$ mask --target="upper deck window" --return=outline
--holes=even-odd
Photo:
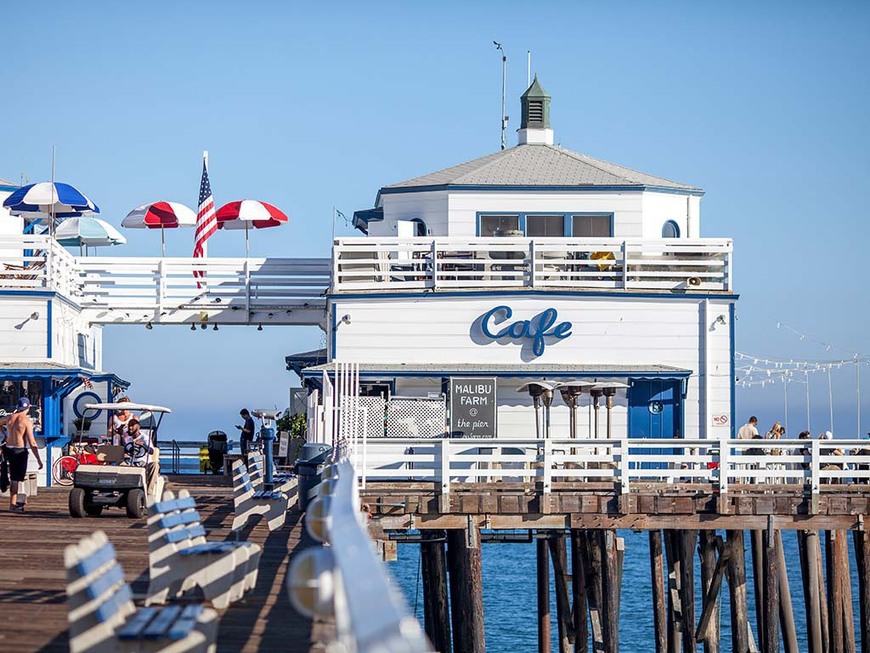
[[[479,237],[489,237],[503,235],[508,232],[521,232],[524,236],[532,238],[555,237],[609,238],[613,236],[613,214],[581,215],[566,213],[546,214],[519,213],[521,214],[483,214],[479,216]]]
[[[608,238],[613,236],[612,219],[611,215],[572,215],[572,237],[585,237]]]
[[[565,237],[565,222],[563,214],[558,215],[530,215],[526,217],[526,236],[531,237]]]
[[[492,215],[484,215],[480,217],[480,237],[490,237],[494,236],[497,230],[501,233],[519,230],[519,215],[499,214]]]

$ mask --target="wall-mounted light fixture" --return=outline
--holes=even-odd
[[[339,319],[340,323],[347,324],[349,325],[351,322],[351,318],[350,314],[345,314]]]
[[[146,330],[152,330],[153,328],[153,326],[151,322],[149,321],[145,326]]]
[[[190,330],[195,332],[196,330],[196,326],[195,324],[191,324]]]
[[[216,322],[213,327],[213,331],[217,331],[219,330],[218,325]]]
[[[257,331],[263,331],[263,327],[262,324],[259,324],[257,328]]]
[[[39,319],[40,315],[39,312],[32,312],[29,319],[34,321]]]
[[[727,324],[726,318],[724,315],[720,314],[721,315],[718,315],[715,321],[715,324],[722,325],[724,325],[723,326]]]

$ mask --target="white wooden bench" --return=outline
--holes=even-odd
[[[93,653],[129,651],[215,652],[218,627],[218,616],[216,612],[199,604],[136,608],[129,585],[125,581],[122,567],[118,564],[114,547],[102,530],[97,532],[65,548],[69,632],[70,653]]]
[[[263,490],[262,476],[256,487],[248,470],[242,462],[237,460],[233,464],[233,496],[235,515],[232,526],[233,530],[243,528],[250,518],[256,515],[264,515],[270,531],[274,531],[283,525],[292,500],[296,499],[297,480],[293,478],[271,490]]]
[[[260,453],[249,453],[247,459],[247,468],[251,483],[255,491],[261,490],[265,480],[265,464],[264,455]],[[274,472],[273,479],[275,489],[280,489],[286,491],[286,488],[295,487],[295,474]]]
[[[220,609],[226,608],[231,602],[241,599],[245,593],[256,585],[259,560],[262,551],[258,544],[241,541],[208,542],[194,500],[185,489],[176,498],[171,491],[164,492],[162,501],[151,504],[148,509],[148,525],[150,581],[146,605],[165,602],[197,587],[203,592],[204,597]]]

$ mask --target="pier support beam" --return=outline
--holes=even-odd
[[[603,651],[604,645],[601,614],[603,603],[601,549],[596,544],[598,531],[585,531],[584,562],[585,569],[586,593],[592,631],[593,651]]]
[[[466,529],[452,529],[448,531],[448,560],[450,575],[451,610],[453,631],[453,653],[485,653],[485,643],[482,596],[482,580],[480,531],[470,519]]]
[[[664,566],[662,544],[662,534],[660,530],[649,531],[650,564],[655,638],[655,653],[667,653],[668,649],[667,644],[668,640],[664,575]]]
[[[860,631],[861,653],[870,653],[870,531],[863,530],[853,531],[858,577],[860,618]]]
[[[550,653],[550,612],[549,589],[549,561],[548,544],[546,539],[536,539],[537,567],[537,581],[538,653]]]
[[[678,535],[677,531],[665,530],[664,535],[667,568],[668,600],[667,627],[668,631],[668,653],[679,653],[682,649],[682,639],[683,617],[681,598],[681,558],[679,554]]]
[[[683,530],[677,532],[679,553],[681,560],[680,574],[681,574],[680,590],[683,615],[683,649],[685,653],[695,653],[696,649],[695,638],[695,610],[694,555],[698,534],[698,530]]]
[[[702,587],[703,596],[702,613],[698,628],[696,637],[703,640],[705,653],[718,653],[720,633],[718,619],[711,616],[718,615],[719,597],[719,591],[728,556],[717,539],[715,531],[705,530],[700,531],[699,555],[701,563]]]
[[[780,531],[776,531],[774,535],[775,541],[775,552],[777,564],[779,592],[779,610],[781,627],[785,653],[799,653],[796,630],[791,598],[786,564]]]
[[[423,533],[423,538],[430,541],[421,543],[421,564],[424,604],[424,615],[425,631],[435,649],[441,653],[451,653],[451,639],[447,576],[447,567],[445,547],[446,532],[436,530]]]
[[[798,531],[798,545],[802,574],[803,590],[806,614],[808,653],[824,653],[826,637],[823,635],[821,618],[822,602],[820,595],[820,580],[819,576],[820,566],[819,562],[820,548],[817,531]]]
[[[744,530],[730,530],[726,532],[729,554],[727,576],[730,594],[732,646],[734,653],[749,653],[750,648],[749,622],[746,584]]]
[[[836,566],[835,573],[840,590],[834,601],[840,601],[843,623],[843,653],[856,653],[856,645],[854,625],[854,617],[852,601],[851,579],[848,550],[848,541],[846,531],[834,531],[834,562]]]
[[[768,651],[765,647],[766,621],[765,612],[765,593],[763,551],[763,531],[752,530],[750,536],[753,571],[754,599],[756,615],[756,627],[758,639],[758,647],[760,651]]]
[[[556,595],[557,617],[559,649],[560,653],[571,653],[571,646],[575,640],[575,629],[572,616],[568,585],[569,579],[567,568],[567,549],[564,533],[560,533],[548,540],[553,567]]]
[[[762,653],[780,653],[779,621],[777,617],[779,609],[779,579],[775,540],[775,532],[771,527],[764,531],[762,558],[763,564],[762,584],[764,588],[763,608],[766,615]]]
[[[583,557],[581,548],[586,539],[580,530],[571,530],[571,568],[572,598],[572,613],[575,632],[574,647],[574,653],[588,653],[588,643],[589,637],[587,615],[587,604],[585,591],[586,585]]]
[[[844,618],[843,605],[841,599],[843,592],[843,580],[839,573],[838,554],[836,550],[838,546],[838,540],[844,539],[837,537],[841,531],[826,531],[826,567],[828,583],[828,593],[827,597],[829,621],[829,653],[845,653],[843,622]]]
[[[603,589],[603,608],[602,612],[604,643],[604,653],[619,653],[619,610],[620,588],[619,580],[620,576],[617,552],[617,542],[616,531],[610,530],[598,531],[599,545],[601,549]]]

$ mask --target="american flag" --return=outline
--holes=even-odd
[[[82,377],[82,385],[87,389],[93,389],[93,384],[90,379],[86,377]]]
[[[200,188],[193,258],[207,257],[206,241],[217,229],[217,222],[213,197],[208,175],[207,162],[207,152],[204,152],[203,168]],[[198,270],[193,273],[198,277],[204,277],[204,271]]]

